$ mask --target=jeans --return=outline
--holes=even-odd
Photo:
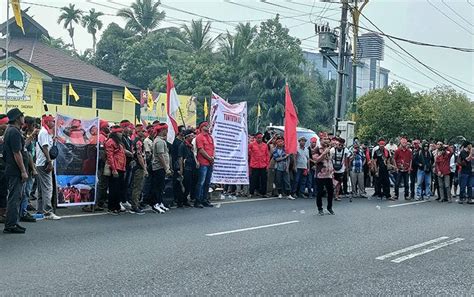
[[[22,217],[26,215],[27,213],[27,209],[29,202],[29,198],[32,191],[34,181],[33,177],[29,176],[28,180],[25,183],[22,199],[20,207],[20,217]]]
[[[275,182],[276,188],[279,194],[284,194],[289,195],[290,193],[290,177],[288,172],[287,171],[283,171],[275,170]]]
[[[212,176],[213,166],[208,165],[210,166],[201,165],[198,171],[199,172],[198,181],[196,187],[196,192],[197,198],[195,203],[207,203],[207,200],[209,189],[211,177]]]
[[[316,178],[317,188],[317,197],[316,201],[318,210],[321,211],[323,210],[322,202],[322,198],[324,193],[324,187],[327,193],[327,209],[330,210],[332,209],[332,204],[333,200],[334,192],[333,180],[330,178]]]
[[[417,180],[417,172],[416,170],[412,170],[410,173],[410,197],[413,198],[414,198],[415,194],[415,187]]]
[[[266,195],[267,189],[267,172],[266,168],[252,168],[251,170],[249,191],[250,195],[254,195],[256,189],[261,195]]]
[[[460,200],[463,201],[466,199],[466,187],[467,189],[467,199],[472,199],[473,197],[472,192],[472,188],[474,185],[474,175],[461,173],[459,176],[460,190]]]
[[[38,190],[37,211],[40,213],[52,211],[53,207],[52,206],[53,184],[52,177],[52,172],[47,172],[46,170],[47,166],[38,166],[37,168],[38,176],[37,174]]]
[[[431,172],[426,172],[423,170],[418,170],[417,177],[417,197],[423,197],[422,192],[422,186],[424,182],[424,195],[428,197],[432,196],[430,187],[431,183]]]
[[[399,195],[399,190],[400,184],[402,181],[403,179],[404,189],[404,197],[406,200],[409,196],[409,173],[407,172],[398,172],[395,185],[395,195],[398,199]]]
[[[308,174],[307,179],[306,186],[308,190],[309,197],[315,197],[316,195],[316,184],[314,179],[315,173],[316,172],[312,169],[310,169]]]
[[[18,224],[19,218],[20,205],[22,197],[23,189],[25,184],[22,182],[21,177],[17,176],[8,176],[8,193],[7,204],[6,217],[5,228],[15,227],[16,224]]]
[[[304,173],[305,169],[298,168],[296,172],[295,177],[294,183],[292,188],[292,192],[296,194],[296,195],[300,195],[304,194],[306,185],[307,175],[305,177]]]

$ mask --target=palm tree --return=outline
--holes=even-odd
[[[131,5],[131,8],[125,8],[118,11],[117,15],[125,19],[127,23],[125,28],[143,36],[145,36],[149,33],[153,31],[158,27],[160,23],[165,17],[165,11],[159,11],[158,7],[161,3],[161,1],[149,0],[136,0],[136,2]]]
[[[214,44],[216,40],[220,38],[220,35],[212,39],[209,35],[211,27],[211,23],[207,22],[204,26],[202,19],[195,21],[193,19],[189,27],[188,25],[182,25],[183,34],[180,39],[183,44],[186,51],[194,52],[198,52],[211,51]]]
[[[245,24],[241,23],[236,26],[236,32],[234,36],[227,31],[220,43],[220,49],[222,53],[228,62],[234,65],[240,63],[243,56],[248,50],[252,44],[257,34],[257,30],[256,26],[251,26],[249,22]]]
[[[96,41],[97,43],[96,35],[97,31],[101,30],[103,26],[102,20],[98,19],[104,14],[101,12],[96,12],[94,8],[90,9],[89,14],[83,16],[82,19],[82,26],[88,30],[86,31],[92,35],[93,43],[93,53],[95,53],[96,49]]]
[[[64,28],[68,30],[69,34],[70,38],[71,36],[73,50],[76,51],[74,40],[74,32],[73,23],[74,23],[78,24],[81,19],[83,11],[79,9],[76,9],[74,4],[69,4],[69,6],[67,7],[62,7],[61,9],[62,13],[59,17],[58,20],[58,24],[59,24],[64,21]]]

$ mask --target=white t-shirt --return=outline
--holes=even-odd
[[[339,157],[341,153],[342,154],[342,158],[341,163],[342,161],[342,167],[338,170],[337,171],[335,167],[333,172],[338,173],[344,173],[345,171],[345,167],[346,159],[349,157],[350,153],[348,149],[344,148],[343,149],[343,150],[337,153]],[[330,155],[333,162],[333,168],[335,164],[336,154],[336,150],[333,146],[330,151]]]
[[[46,128],[42,127],[38,135],[38,140],[36,146],[36,166],[45,166],[46,164],[47,159],[43,152],[41,148],[42,147],[46,145],[48,146],[48,151],[49,153],[49,149],[53,146],[53,139],[52,135],[50,135],[46,129]]]
[[[297,169],[308,169],[309,150],[306,148],[301,149],[301,147],[298,147],[297,154],[296,163]]]

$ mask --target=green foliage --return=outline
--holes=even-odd
[[[63,7],[61,9],[61,14],[57,20],[58,24],[59,24],[63,23],[64,27],[64,29],[67,29],[71,38],[73,50],[75,51],[74,34],[74,29],[73,25],[74,23],[78,24],[81,20],[83,11],[75,7],[75,4],[69,4],[69,6]]]
[[[117,15],[123,18],[126,22],[125,29],[129,30],[133,32],[142,36],[146,36],[157,28],[166,15],[164,11],[159,11],[158,8],[161,3],[160,1],[150,0],[136,0],[136,2],[132,3],[130,8],[123,8],[118,11]]]
[[[95,52],[96,48],[96,41],[97,43],[96,37],[97,31],[101,30],[103,26],[103,24],[100,18],[104,14],[101,12],[96,12],[95,9],[90,9],[89,13],[83,16],[82,19],[82,26],[86,29],[88,33],[92,35],[93,41],[93,52]]]
[[[429,92],[417,93],[411,93],[407,87],[399,83],[393,83],[389,88],[372,91],[360,98],[357,103],[357,110],[358,136],[364,139],[373,140],[381,136],[392,138],[405,134],[409,137],[425,139],[433,138],[447,141],[452,137],[462,135],[472,139],[474,127],[474,105],[465,95],[461,94],[450,88],[437,88]]]

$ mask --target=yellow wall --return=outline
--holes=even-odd
[[[63,84],[62,95],[62,105],[48,104],[48,114],[54,114],[59,113],[79,118],[92,118],[97,116],[108,121],[117,123],[124,119],[128,119],[134,123],[135,111],[135,104],[131,102],[125,102],[123,98],[123,91],[113,91],[113,97],[112,110],[96,109],[96,88],[93,89],[92,108],[69,106],[67,104],[67,84]],[[8,100],[7,110],[16,107],[23,111],[26,115],[38,117],[46,113],[43,104],[43,94],[42,81],[51,81],[51,77],[45,75],[31,67],[17,60],[14,59],[9,61],[9,66],[13,65],[20,68],[27,73],[30,77],[25,90],[23,100]],[[0,113],[5,113],[5,81],[1,81],[1,74],[5,67],[5,62],[4,60],[0,62]],[[9,89],[9,98],[11,98],[11,92]]]

